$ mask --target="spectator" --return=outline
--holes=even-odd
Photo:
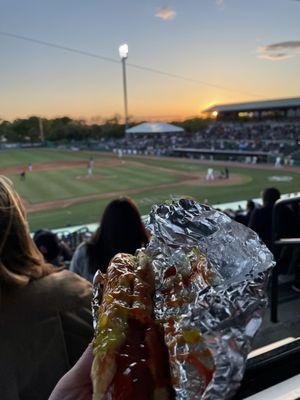
[[[23,399],[38,400],[46,400],[58,381],[78,359],[93,336],[92,320],[90,311],[91,291],[91,284],[69,271],[59,269],[45,263],[29,234],[25,211],[18,195],[14,190],[11,183],[7,178],[0,176],[0,292],[1,296],[0,321],[0,386],[1,400]]]
[[[226,166],[225,169],[225,179],[229,179],[229,170]]]
[[[39,250],[42,254],[46,262],[56,266],[62,265],[61,248],[59,240],[56,234],[48,230],[40,230],[36,232],[33,238],[36,245]]]
[[[69,266],[73,255],[71,248],[67,242],[61,239],[60,240],[61,256],[64,264],[65,266]]]
[[[253,200],[249,200],[247,201],[246,210],[246,214],[237,213],[236,217],[235,218],[236,221],[245,225],[246,226],[248,226],[251,216],[256,206],[255,202]]]
[[[148,235],[142,222],[137,207],[131,199],[127,198],[120,198],[109,203],[105,210],[102,218],[101,225],[94,233],[91,238],[78,247],[71,262],[70,270],[77,273],[92,282],[95,272],[99,269],[105,273],[111,258],[119,252],[134,254],[137,249],[148,244]]]
[[[33,239],[37,247],[44,257],[45,261],[53,265],[58,266],[64,266],[70,262],[72,257],[72,252],[70,248],[67,243],[62,240],[60,240],[56,234],[48,230],[41,229],[36,232]]]
[[[263,201],[263,207],[254,210],[251,216],[248,226],[257,232],[265,244],[271,249],[272,239],[272,217],[273,207],[275,203],[280,197],[280,193],[278,189],[274,188],[269,188],[264,190],[262,197]],[[278,210],[276,235],[281,238],[286,238],[297,237],[299,233],[298,219],[296,217],[293,211],[290,207],[283,205]]]
[[[273,207],[275,203],[280,197],[280,193],[278,189],[274,188],[268,188],[263,191],[262,198],[263,202],[263,206],[254,210],[251,215],[248,227],[249,226],[252,229],[257,233],[268,248],[271,248],[272,238],[272,213]]]

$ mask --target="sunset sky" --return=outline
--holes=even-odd
[[[118,55],[118,46],[125,42],[129,45],[128,63],[150,68],[181,76],[187,80],[162,75],[128,66],[129,114],[137,118],[148,119],[172,119],[198,115],[203,109],[216,103],[225,103],[284,97],[300,97],[300,0],[182,0],[47,0],[0,0],[0,119],[11,119],[33,115],[48,117],[63,115],[90,120],[108,117],[116,113],[123,115],[123,99],[121,66]],[[55,44],[114,59],[119,62],[112,62],[7,36],[7,33]]]

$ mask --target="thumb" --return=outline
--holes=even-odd
[[[63,376],[57,384],[54,390],[48,400],[63,400],[84,399],[92,398],[92,381],[91,383],[90,373],[93,360],[92,344],[89,345],[78,361],[70,371]]]

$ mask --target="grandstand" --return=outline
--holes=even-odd
[[[294,98],[249,102],[220,105],[216,105],[204,111],[207,115],[217,120],[205,130],[196,134],[191,142],[183,146],[173,148],[173,155],[197,158],[213,157],[219,159],[226,159],[249,162],[272,162],[279,156],[285,164],[292,164],[300,158],[299,148],[300,130],[300,97]]]
[[[295,98],[290,98],[271,100],[239,103],[220,105],[216,105],[205,110],[204,113],[223,121],[226,120],[251,119],[256,119],[260,120],[264,119],[285,118],[300,118],[300,97]]]
[[[290,121],[286,120],[250,121],[225,121],[217,120],[206,126],[199,127],[198,132],[184,132],[164,133],[152,135],[140,133],[136,135],[132,133],[131,135],[121,139],[109,139],[103,144],[106,150],[115,152],[120,148],[124,154],[133,154],[157,156],[169,156],[194,158],[203,159],[216,159],[245,162],[249,163],[255,161],[254,163],[269,162],[274,162],[277,157],[281,157],[282,162],[286,164],[292,165],[299,162],[300,158],[299,148],[300,134],[300,123],[294,120]]]
[[[217,121],[201,131],[197,133],[191,138],[178,142],[181,145],[173,147],[173,155],[178,156],[193,156],[194,158],[213,157],[217,159],[226,159],[249,162],[250,158],[256,157],[254,162],[273,162],[277,157],[281,157],[286,164],[292,164],[299,159],[299,153],[300,125],[297,121],[289,122],[285,121],[235,122],[234,121],[228,122]]]

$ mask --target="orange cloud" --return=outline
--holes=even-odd
[[[155,16],[163,20],[171,20],[175,18],[177,13],[176,12],[175,10],[169,7],[161,7],[163,8],[159,8],[156,13]]]

